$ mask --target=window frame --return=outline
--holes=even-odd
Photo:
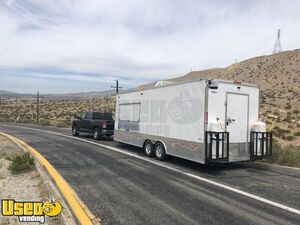
[[[118,109],[119,113],[118,116],[118,120],[121,121],[129,122],[138,123],[140,122],[141,108],[141,102],[135,102],[131,103],[123,103],[119,104],[119,111]],[[120,110],[121,112],[121,106],[124,105],[139,105],[139,109],[138,120],[124,120],[120,119],[120,114],[121,116]]]

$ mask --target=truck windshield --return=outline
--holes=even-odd
[[[99,120],[112,120],[112,114],[110,113],[93,113],[92,119]]]

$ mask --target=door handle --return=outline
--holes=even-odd
[[[226,125],[229,125],[229,123],[232,123],[236,121],[235,119],[227,118]]]

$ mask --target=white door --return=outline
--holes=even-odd
[[[225,117],[227,131],[229,132],[229,142],[232,143],[237,143],[248,142],[248,119],[249,95],[236,94],[232,93],[227,93],[226,108],[226,113]]]

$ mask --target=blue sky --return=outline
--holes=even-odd
[[[215,0],[210,1],[190,0],[153,0],[149,1],[135,0],[87,0],[1,0],[0,8],[0,89],[19,92],[32,93],[38,90],[42,93],[60,93],[108,90],[115,79],[119,79],[122,86],[127,88],[156,80],[161,80],[186,74],[191,70],[199,70],[218,67],[225,67],[235,62],[259,55],[271,54],[273,48],[278,27],[282,29],[282,46],[283,50],[295,49],[300,47],[300,22],[299,17],[300,1],[294,0],[285,1],[273,0],[258,1],[234,0],[229,1]]]

